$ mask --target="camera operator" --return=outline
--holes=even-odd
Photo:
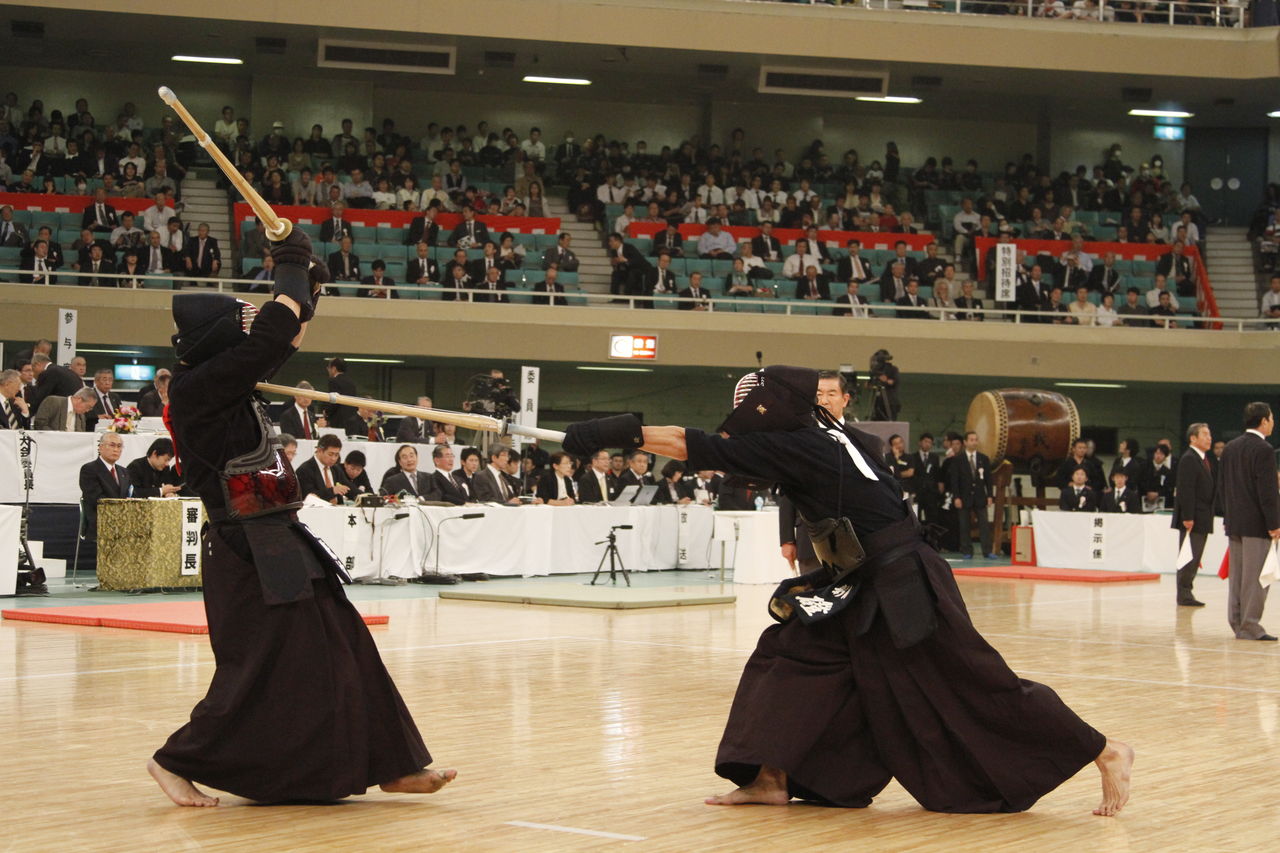
[[[870,386],[874,399],[871,421],[897,421],[900,409],[900,403],[898,395],[900,384],[900,371],[892,362],[892,356],[886,349],[879,349],[872,355],[870,362]]]
[[[488,376],[476,376],[471,381],[466,400],[462,404],[463,410],[500,418],[508,417],[520,409],[520,403],[511,390],[510,382],[506,379],[502,370],[491,369]]]

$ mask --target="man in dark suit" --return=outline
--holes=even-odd
[[[339,243],[340,249],[330,254],[328,258],[328,265],[331,281],[336,282],[357,282],[361,280],[360,267],[360,258],[352,252],[352,239],[348,236],[344,236]]]
[[[1174,501],[1176,481],[1176,467],[1171,450],[1167,445],[1158,443],[1153,449],[1151,463],[1146,469],[1147,481],[1143,489],[1149,502],[1163,501],[1165,507],[1171,506]]]
[[[328,363],[326,369],[329,375],[328,392],[349,396],[360,396],[354,380],[346,375],[346,361],[340,357],[336,357]],[[335,429],[347,430],[352,420],[357,417],[354,407],[333,403],[326,405],[325,416],[328,426]]]
[[[1110,293],[1114,296],[1119,296],[1122,276],[1114,265],[1116,258],[1115,254],[1109,252],[1104,255],[1104,260],[1102,264],[1095,263],[1089,274],[1088,285],[1091,290],[1103,295]]]
[[[29,429],[31,410],[22,393],[21,373],[13,369],[0,370],[0,429]]]
[[[919,283],[917,278],[908,278],[905,294],[896,301],[897,308],[895,313],[898,318],[917,319],[931,319],[925,308],[925,301],[919,294]]]
[[[837,307],[832,310],[833,316],[846,316],[869,317],[874,316],[867,299],[859,293],[860,283],[855,280],[849,280],[846,286],[846,293],[840,296],[835,300]]]
[[[439,270],[437,264],[430,257],[430,246],[424,242],[418,242],[416,246],[416,257],[409,261],[406,274],[406,283],[422,286],[430,286],[439,282]]]
[[[909,255],[908,250],[908,246],[906,242],[900,240],[895,243],[895,255],[890,258],[885,268],[885,272],[889,271],[895,263],[900,263],[903,265],[904,275],[908,279],[912,277],[919,277],[918,261]]]
[[[1274,428],[1274,415],[1268,403],[1254,402],[1246,406],[1244,416],[1245,433],[1227,443],[1222,454],[1220,483],[1223,495],[1229,554],[1228,621],[1237,639],[1275,641],[1276,637],[1267,633],[1260,623],[1268,591],[1258,580],[1268,552],[1280,536],[1280,500],[1277,493],[1277,470],[1275,452],[1268,440]]]
[[[1049,311],[1050,293],[1051,289],[1048,282],[1042,278],[1042,271],[1038,264],[1031,268],[1030,278],[1019,283],[1015,292],[1015,305],[1018,310],[1029,311]],[[1027,317],[1025,322],[1048,322],[1050,318],[1044,317]]]
[[[81,506],[85,521],[85,538],[96,543],[98,501],[107,498],[124,498],[130,496],[130,480],[125,468],[117,464],[123,450],[123,439],[115,433],[104,433],[98,443],[98,458],[82,466],[79,472],[79,482],[81,493]]]
[[[910,491],[916,498],[919,517],[922,523],[940,523],[940,493],[938,488],[941,462],[938,454],[933,452],[934,436],[926,431],[919,437],[917,450],[909,458],[915,473]]]
[[[344,237],[352,237],[351,224],[344,219],[345,205],[341,200],[331,204],[331,217],[321,224],[320,233],[320,241],[326,243],[334,243],[341,242]]]
[[[95,243],[90,247],[88,263],[82,266],[80,271],[89,274],[75,279],[75,283],[80,286],[105,287],[119,287],[119,281],[112,277],[116,271],[114,262],[110,259],[104,257],[104,250],[100,244]]]
[[[959,550],[962,557],[972,557],[972,542],[970,514],[976,515],[982,554],[989,559],[994,559],[998,556],[991,552],[991,526],[987,516],[987,509],[993,502],[990,466],[989,458],[978,450],[978,434],[971,431],[965,434],[962,450],[950,468],[950,488],[953,498],[953,505],[958,517]]]
[[[492,241],[486,241],[482,248],[483,253],[481,257],[469,262],[468,269],[473,281],[483,283],[487,280],[489,270],[495,267],[504,272],[511,266],[497,255],[497,245]]]
[[[669,296],[677,292],[676,276],[670,269],[672,255],[665,252],[657,256],[657,264],[648,269],[645,273],[643,296]],[[654,303],[650,301],[638,302],[637,307],[647,309],[654,308]]]
[[[677,305],[678,310],[688,310],[705,311],[710,309],[709,292],[701,286],[703,273],[695,272],[689,275],[689,287],[679,292],[680,300]]]
[[[69,397],[84,388],[83,380],[68,368],[54,363],[48,354],[38,353],[31,357],[32,368],[36,383],[34,391],[28,400],[33,409],[38,411],[40,405],[46,397],[55,394],[64,397]]]
[[[1102,496],[1099,508],[1100,512],[1138,514],[1142,512],[1141,496],[1138,490],[1128,484],[1128,474],[1123,470],[1114,470],[1111,476],[1113,488]]]
[[[317,430],[319,426],[310,408],[311,398],[298,396],[293,398],[293,403],[289,405],[282,411],[279,421],[280,430],[297,438],[310,440],[315,439],[318,434]],[[308,382],[304,380],[297,383],[296,387],[308,390],[313,390],[313,386]]]
[[[613,231],[607,238],[609,259],[613,269],[611,279],[610,292],[616,296],[625,294],[642,295],[645,276],[651,265],[633,244],[625,243],[621,234]]]
[[[89,431],[93,430],[98,419],[104,417],[114,417],[115,412],[123,405],[120,396],[112,391],[114,380],[114,374],[111,368],[103,367],[94,372],[93,389],[95,396],[95,404],[89,413],[87,419]]]
[[[385,275],[386,263],[381,258],[373,261],[371,265],[372,275],[364,277],[360,282],[366,286],[357,291],[357,297],[377,299],[399,299],[400,295],[395,287],[395,280]]]
[[[432,421],[409,416],[402,417],[396,432],[395,441],[401,444],[431,444],[435,434],[435,425]],[[425,408],[433,408],[433,402],[431,397],[423,395],[418,397],[415,405]]]
[[[802,276],[796,280],[794,299],[798,301],[800,300],[830,302],[830,292],[827,277],[821,272],[820,268],[810,264],[804,271]]]
[[[536,305],[547,305],[553,303],[558,306],[567,306],[567,300],[564,296],[564,286],[558,282],[558,269],[553,265],[546,270],[546,279],[534,285],[532,303]]]
[[[871,265],[860,256],[860,240],[852,239],[847,242],[849,254],[838,261],[836,269],[836,280],[847,283],[853,281],[861,283],[870,280],[873,275]]]
[[[1215,480],[1208,457],[1213,442],[1209,426],[1204,423],[1194,423],[1188,429],[1187,438],[1189,447],[1181,458],[1177,467],[1174,509],[1171,527],[1179,532],[1179,555],[1186,539],[1190,537],[1191,560],[1177,568],[1177,605],[1197,607],[1205,605],[1194,597],[1192,589],[1208,536],[1214,530]]]
[[[553,264],[565,272],[574,272],[578,270],[581,261],[570,248],[572,236],[566,232],[558,236],[557,245],[549,248],[544,252],[541,265],[544,270],[549,269]]]
[[[41,240],[36,240],[29,251],[23,253],[20,262],[20,269],[24,272],[18,277],[22,283],[35,284],[57,284],[57,276],[52,274],[59,266],[56,260],[49,255],[49,245],[47,241]]]
[[[461,467],[453,471],[451,476],[454,481],[467,497],[468,501],[474,501],[474,478],[479,469],[482,457],[480,451],[474,447],[466,447],[461,454]]]
[[[221,259],[218,241],[209,234],[209,224],[200,222],[196,235],[188,238],[184,250],[184,264],[187,274],[197,277],[206,278],[218,276],[221,266]]]
[[[1105,478],[1101,463],[1088,455],[1088,440],[1081,438],[1077,438],[1072,442],[1071,454],[1059,467],[1057,477],[1057,484],[1061,490],[1070,487],[1075,470],[1084,469],[1086,476],[1086,483],[1096,494],[1101,494],[1105,487]]]
[[[675,225],[669,224],[665,230],[654,235],[651,254],[655,257],[659,257],[663,254],[667,254],[673,257],[683,257],[683,239]]]
[[[508,285],[502,278],[503,271],[501,266],[495,265],[488,267],[484,278],[476,286],[472,298],[472,302],[509,303],[511,299],[507,293]]]
[[[471,500],[477,502],[495,502],[516,505],[520,503],[519,490],[512,487],[505,473],[509,465],[510,450],[502,444],[493,444],[489,450],[489,464],[475,473],[472,478]]]
[[[416,245],[420,243],[425,243],[431,247],[438,243],[439,226],[435,221],[435,211],[433,209],[412,220],[406,238],[406,245]]]
[[[7,247],[21,247],[27,245],[29,241],[29,232],[27,226],[13,219],[13,209],[11,205],[4,205],[0,210],[0,246]]]
[[[579,479],[578,485],[579,503],[599,503],[613,500],[617,495],[616,480],[610,476],[609,451],[601,450],[594,452],[589,464]]]
[[[490,239],[486,226],[477,220],[474,208],[468,205],[463,207],[463,219],[453,230],[448,239],[448,245],[452,247],[465,243],[464,248],[481,246]]]
[[[1069,484],[1060,490],[1059,508],[1063,511],[1072,512],[1096,512],[1098,508],[1098,493],[1087,485],[1087,471],[1083,468],[1076,468],[1073,473]]]
[[[880,294],[880,301],[894,304],[906,294],[908,280],[905,271],[905,265],[899,262],[888,264],[879,280]]]
[[[1176,294],[1183,297],[1195,295],[1195,283],[1194,270],[1190,258],[1184,254],[1184,244],[1176,239],[1171,246],[1171,251],[1160,257],[1156,266],[1156,274],[1164,276]]]
[[[461,505],[467,502],[468,496],[452,475],[454,473],[455,457],[452,447],[446,444],[439,444],[434,447],[432,451],[433,464],[435,469],[431,477],[435,489],[440,495],[440,499],[456,505]]]
[[[415,496],[420,500],[437,501],[442,499],[442,495],[432,477],[418,469],[419,456],[415,446],[407,443],[398,449],[396,455],[396,467],[383,478],[379,490],[382,495],[398,495],[402,493]]]
[[[98,187],[94,192],[93,202],[84,209],[81,222],[81,229],[88,229],[96,233],[101,232],[110,233],[121,224],[115,207],[107,203],[107,195],[104,188]]]
[[[621,472],[618,478],[618,492],[630,485],[655,485],[656,481],[652,474],[648,472],[650,461],[648,453],[641,450],[632,450],[627,459],[627,468]]]
[[[341,456],[341,439],[332,435],[324,435],[318,440],[313,457],[299,465],[296,469],[299,491],[304,497],[313,494],[332,504],[340,503],[342,499],[350,490],[343,468],[339,464]]]
[[[773,226],[771,222],[766,221],[760,225],[760,234],[753,238],[751,242],[753,253],[766,262],[782,262],[781,242],[772,235]]]

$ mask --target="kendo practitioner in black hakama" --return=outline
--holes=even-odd
[[[178,294],[173,300],[177,357],[166,416],[186,483],[201,496],[209,521],[202,538],[204,598],[216,668],[205,698],[196,705],[189,720],[154,755],[147,769],[178,805],[211,806],[218,802],[195,787],[195,782],[261,802],[328,801],[362,793],[375,784],[391,792],[432,793],[454,778],[455,772],[423,769],[433,761],[361,618],[342,591],[343,568],[330,551],[296,519],[301,497],[292,467],[283,455],[254,386],[274,374],[299,346],[325,276],[323,263],[314,262],[308,237],[296,228],[285,242],[273,245],[276,268],[272,300],[253,319],[253,306],[225,294]]]
[[[947,562],[926,542],[891,473],[855,427],[842,428],[813,405],[817,374],[812,370],[774,366],[743,378],[735,395],[735,408],[715,436],[683,427],[644,427],[628,414],[570,425],[563,445],[568,452],[583,455],[601,446],[635,447],[762,483],[770,480],[789,496],[806,522],[823,563],[821,569],[782,583],[769,606],[778,623],[765,630],[743,673],[716,759],[716,772],[741,787],[728,794],[706,800],[712,804],[784,804],[794,798],[843,807],[865,807],[895,777],[924,808],[945,813],[1021,812],[1093,761],[1102,773],[1103,798],[1094,814],[1113,815],[1127,802],[1133,750],[1086,725],[1049,687],[1019,678],[974,628]]]

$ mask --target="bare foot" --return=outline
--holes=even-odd
[[[1100,804],[1092,813],[1101,816],[1115,816],[1129,799],[1131,769],[1135,758],[1135,750],[1122,742],[1108,739],[1103,750],[1095,760],[1100,770],[1103,796]]]
[[[762,804],[769,805],[786,805],[791,799],[787,786],[786,775],[783,771],[763,765],[755,780],[749,785],[741,787],[727,794],[705,798],[705,804],[718,805]]]
[[[380,785],[382,791],[392,793],[412,793],[427,794],[437,792],[457,776],[457,771],[453,769],[441,771],[425,769],[416,773],[408,775],[384,784]]]
[[[192,782],[168,771],[162,767],[152,757],[147,764],[147,769],[150,774],[157,782],[166,795],[176,804],[180,806],[203,807],[217,806],[219,802],[218,798],[207,795],[194,786]]]

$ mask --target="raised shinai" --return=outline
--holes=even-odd
[[[189,722],[173,734],[148,763],[149,772],[175,804],[212,807],[219,801],[197,788],[195,782],[262,802],[334,800],[363,792],[372,785],[395,793],[432,793],[453,779],[456,771],[430,771],[431,756],[379,655],[371,635],[342,589],[343,571],[335,556],[296,519],[300,498],[293,469],[284,456],[254,386],[269,377],[297,350],[314,310],[325,268],[313,260],[308,236],[297,230],[271,249],[276,262],[273,297],[250,324],[253,306],[225,294],[177,294],[173,300],[177,357],[166,416],[187,483],[199,493],[210,519],[203,536],[204,598],[216,668],[206,696],[194,707]]]
[[[1092,761],[1101,772],[1102,798],[1093,814],[1113,816],[1127,803],[1134,750],[1087,725],[1048,686],[1019,678],[974,628],[947,562],[927,543],[892,474],[870,444],[876,440],[852,427],[842,427],[814,403],[818,373],[807,369],[772,366],[743,378],[735,389],[734,408],[716,435],[681,427],[644,427],[630,414],[571,425],[566,432],[565,450],[584,455],[600,447],[637,447],[685,461],[694,469],[721,469],[762,486],[773,482],[789,496],[808,526],[823,567],[781,584],[769,606],[776,623],[765,630],[743,673],[716,759],[716,772],[740,787],[706,801],[712,805],[785,804],[794,798],[843,807],[866,807],[893,777],[926,809],[945,813],[1022,812]]]

